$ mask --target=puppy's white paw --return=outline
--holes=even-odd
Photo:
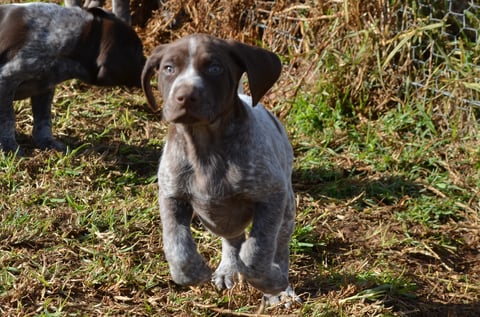
[[[263,305],[266,307],[273,306],[277,306],[283,304],[286,308],[290,308],[294,303],[301,304],[302,302],[301,298],[297,295],[291,287],[290,284],[285,290],[280,293],[276,295],[268,294],[264,294],[263,301]]]
[[[227,265],[220,265],[217,269],[213,274],[212,277],[212,281],[218,289],[229,289],[233,288],[235,284],[238,279],[239,275],[231,266]]]

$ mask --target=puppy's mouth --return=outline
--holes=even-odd
[[[177,124],[194,125],[205,125],[209,123],[209,120],[206,118],[198,116],[190,112],[184,108],[183,108],[173,111],[166,111],[163,116],[168,122]]]

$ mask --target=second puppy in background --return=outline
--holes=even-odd
[[[281,72],[281,62],[274,53],[231,40],[226,41],[204,34],[195,34],[156,48],[148,59],[142,75],[142,84],[149,104],[153,109],[157,108],[150,81],[158,68],[158,87],[164,98],[163,117],[171,124],[158,171],[159,197],[164,249],[173,280],[180,285],[200,284],[211,279],[218,288],[233,288],[236,276],[240,273],[251,285],[264,292],[267,303],[277,302],[285,297],[298,300],[289,283],[289,244],[294,226],[295,204],[291,181],[293,152],[286,133],[280,122],[258,102],[277,80]],[[190,224],[194,214],[200,218],[205,227],[222,238],[222,259],[214,274],[199,253],[191,233]],[[246,73],[252,97],[237,93],[240,79]],[[251,224],[247,239],[245,230]]]
[[[98,8],[83,10],[79,8],[66,8],[55,4],[45,3],[18,4],[0,5],[0,150],[15,152],[19,149],[15,137],[15,113],[13,105],[14,100],[30,98],[33,112],[33,139],[36,146],[42,149],[50,149],[65,150],[65,145],[54,139],[52,133],[51,107],[56,85],[66,80],[77,78],[89,84],[100,86],[140,86],[140,77],[145,61],[142,43],[133,29],[111,14]]]

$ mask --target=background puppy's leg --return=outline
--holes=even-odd
[[[31,102],[33,114],[34,121],[33,132],[33,138],[34,142],[38,148],[43,149],[54,149],[56,150],[63,151],[67,148],[61,142],[55,141],[52,135],[51,109],[51,105],[53,100],[54,93],[54,89],[52,89],[43,94],[37,95],[31,97]]]
[[[0,149],[9,152],[9,151],[14,152],[18,150],[18,145],[15,139],[15,114],[13,106],[13,100],[14,98],[13,93],[6,92],[3,88],[7,86],[0,82]]]
[[[112,0],[113,13],[123,21],[130,25],[131,25],[130,5],[129,0]]]
[[[239,255],[240,249],[242,245],[245,240],[245,234],[241,235],[241,236],[231,239],[222,238],[222,256],[221,261],[217,269],[213,275],[213,281],[218,289],[222,289],[226,288],[230,289],[235,285],[234,275],[238,273],[238,265],[237,260]]]
[[[192,206],[187,202],[171,198],[165,198],[160,194],[159,198],[161,219],[162,223],[164,251],[169,265],[171,276],[175,283],[182,285],[195,285],[210,280],[211,276],[211,270],[197,251],[196,245],[191,234],[190,225],[193,213]]]
[[[65,0],[64,2],[66,7],[81,6],[82,2],[82,0]]]
[[[102,7],[104,5],[105,1],[103,0],[86,0],[84,4],[84,7],[87,8]]]
[[[287,288],[288,284],[288,276],[285,276],[280,265],[274,262],[277,248],[277,239],[283,219],[283,215],[286,205],[285,193],[279,193],[279,194],[268,197],[268,202],[257,203],[255,207],[253,223],[249,238],[243,243],[240,253],[240,264],[239,262],[240,271],[246,278],[248,282],[258,289],[265,293],[274,294],[278,294]]]
[[[74,7],[74,6],[87,8],[100,7],[104,5],[105,1],[103,0],[83,0],[85,1],[79,0],[65,0],[64,2],[66,7]]]

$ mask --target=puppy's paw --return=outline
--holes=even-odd
[[[263,304],[265,307],[281,305],[282,303],[286,308],[290,308],[293,304],[297,303],[298,304],[302,304],[302,300],[301,299],[294,291],[291,287],[290,284],[285,290],[276,295],[268,294],[264,294],[263,300]]]
[[[192,261],[187,263],[179,264],[170,263],[170,272],[173,280],[176,284],[183,285],[196,285],[201,284],[205,282],[210,281],[212,274],[212,270],[202,261]]]
[[[284,290],[288,287],[288,272],[283,272],[278,264],[266,261],[265,257],[260,256],[262,253],[255,240],[250,238],[243,244],[239,254],[240,261],[239,262],[239,271],[246,279],[250,284],[264,293],[277,294]]]
[[[4,151],[6,153],[15,153],[20,156],[24,155],[23,154],[23,153],[19,147],[19,146],[15,140],[15,139],[6,138],[2,138],[1,140],[0,138],[0,150]]]
[[[36,139],[34,137],[34,141],[37,147],[42,150],[52,149],[61,152],[65,152],[66,150],[66,146],[62,143],[52,138],[48,138]]]
[[[223,265],[222,262],[214,273],[212,277],[212,281],[218,289],[230,289],[234,287],[236,279],[237,281],[238,279],[238,272],[230,265]]]
[[[249,283],[256,288],[261,291],[265,293],[276,294],[280,293],[288,287],[288,278],[285,274],[281,272],[280,268],[276,263],[272,263],[269,268],[263,269],[258,269],[248,268],[241,272],[246,278]]]

